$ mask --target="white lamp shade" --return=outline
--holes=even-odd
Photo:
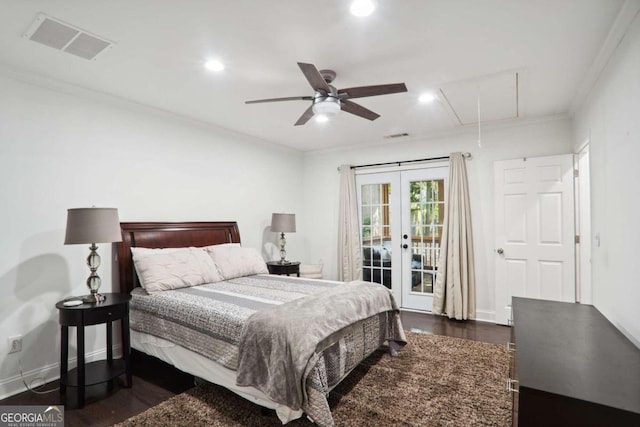
[[[271,232],[296,232],[295,214],[279,213],[273,213],[271,223]]]
[[[82,208],[68,209],[65,244],[75,244],[98,243],[118,242],[122,241],[122,238],[118,213],[117,208]]]

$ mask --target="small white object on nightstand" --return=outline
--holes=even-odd
[[[63,302],[63,305],[68,307],[77,306],[83,304],[83,301],[81,300],[71,300]]]

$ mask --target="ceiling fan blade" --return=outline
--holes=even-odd
[[[397,93],[402,92],[408,92],[405,83],[398,83],[396,84],[390,84],[366,86],[341,89],[338,92],[341,99],[365,97]],[[343,97],[344,93],[347,95]]]
[[[273,102],[288,101],[299,100],[303,100],[308,101],[313,100],[313,97],[309,96],[298,96],[296,97],[287,97],[279,98],[261,99],[257,100],[245,101],[245,104],[251,104],[260,103]]]
[[[314,115],[314,113],[312,107],[313,106],[309,106],[296,122],[295,126],[303,125],[307,123]]]
[[[372,121],[380,117],[380,115],[360,105],[350,101],[344,99],[340,101],[342,110],[363,118],[365,118]]]
[[[298,65],[313,89],[317,91],[320,90],[324,91],[326,93],[331,93],[331,89],[318,70],[313,64],[301,63],[298,62]]]

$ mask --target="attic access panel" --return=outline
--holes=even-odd
[[[480,121],[481,123],[519,118],[519,97],[518,72],[504,72],[481,78],[444,85],[440,90],[442,96],[453,112],[460,125],[478,124],[478,99],[480,104]]]
[[[94,59],[101,53],[111,47],[113,43],[107,40],[70,25],[41,13],[36,18],[24,35],[25,38],[68,53],[90,60]]]

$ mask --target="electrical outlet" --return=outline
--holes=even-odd
[[[22,350],[22,337],[21,335],[17,335],[8,338],[8,342],[9,354],[19,352]]]

